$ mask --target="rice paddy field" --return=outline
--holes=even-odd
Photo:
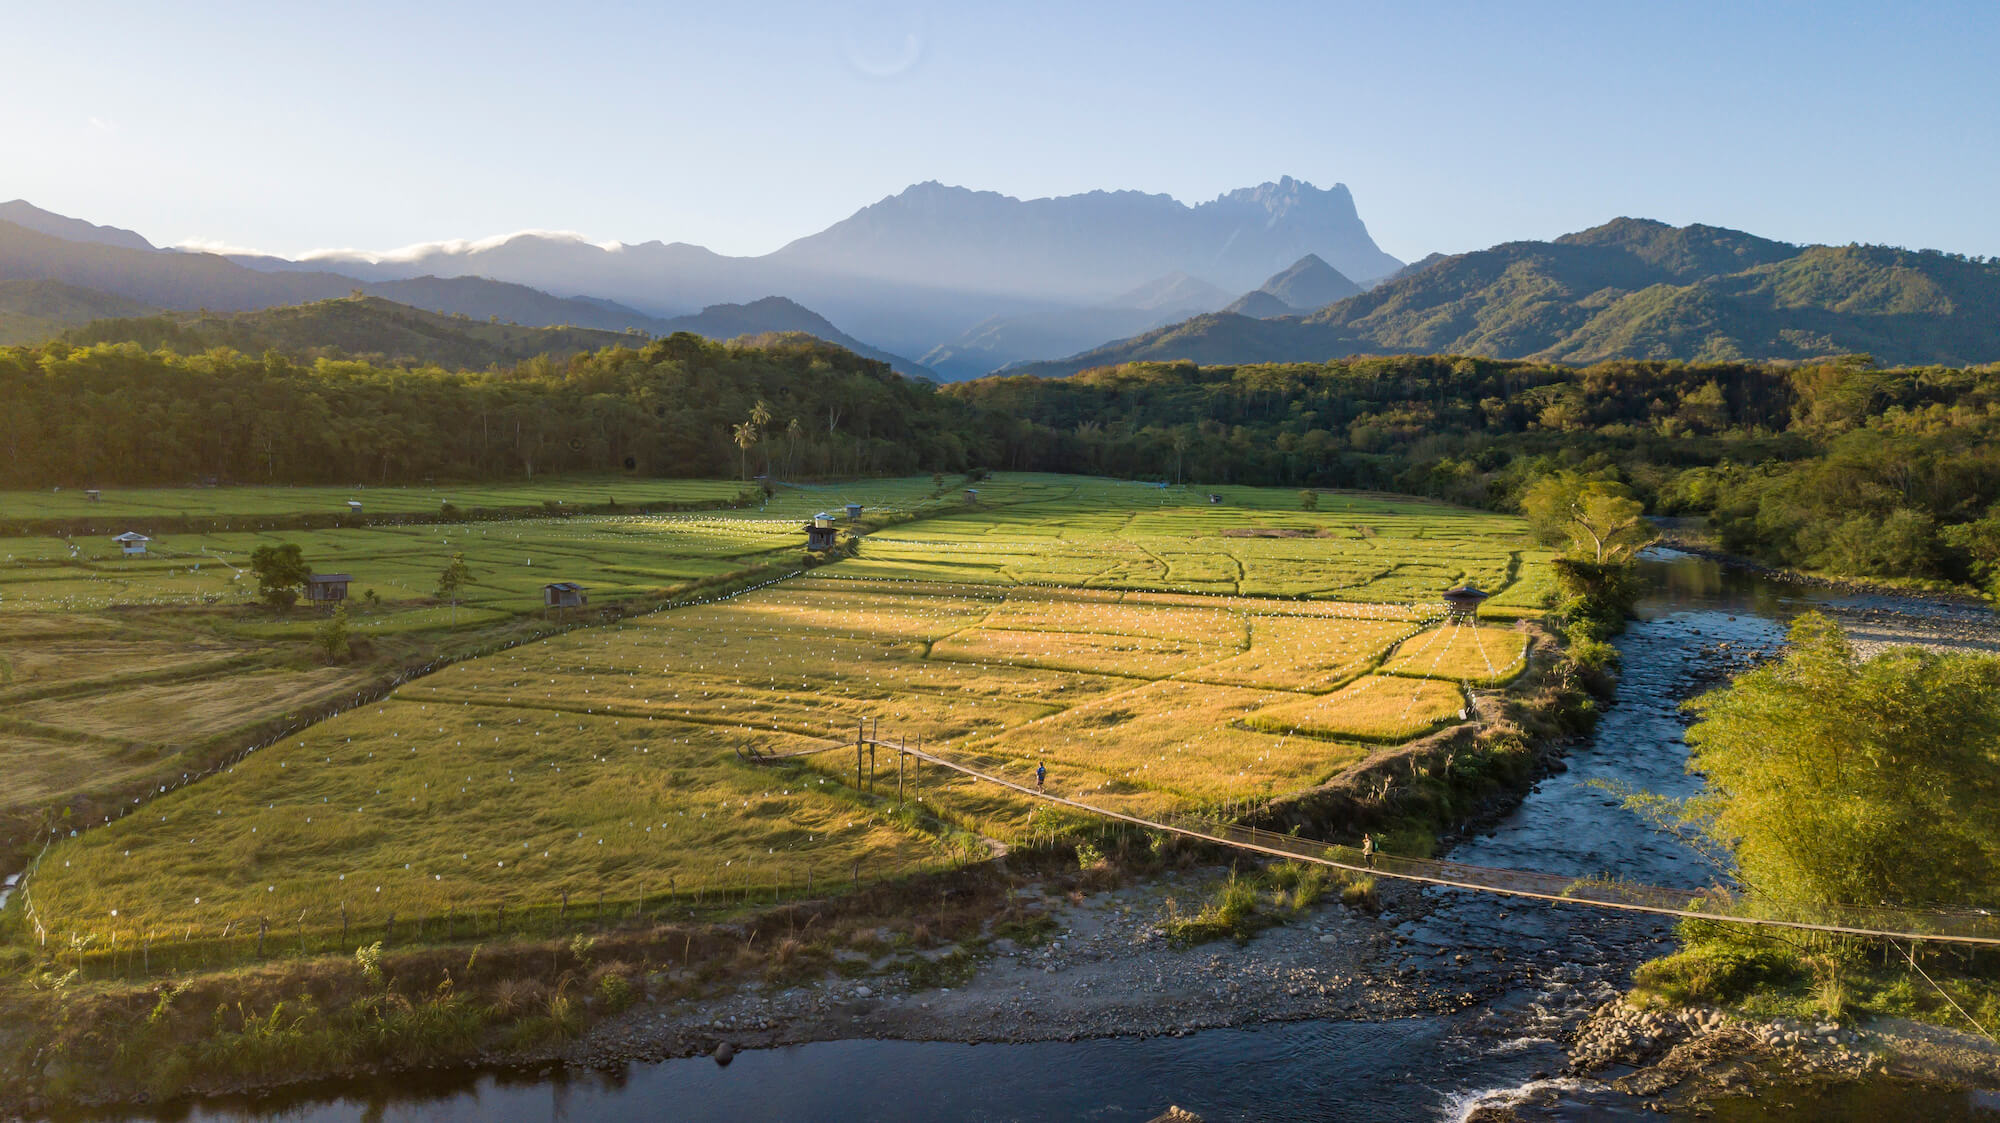
[[[942,493],[924,479],[870,481],[849,487],[786,488],[762,507],[672,515],[588,516],[451,524],[209,534],[159,533],[145,557],[125,558],[108,538],[0,537],[0,768],[0,871],[36,829],[65,811],[93,822],[144,789],[177,782],[292,715],[316,712],[403,670],[610,610],[642,607],[789,572],[801,563],[805,518],[827,507],[862,501],[875,516],[906,517],[965,503],[956,488]],[[329,667],[310,643],[327,613],[302,605],[280,615],[258,605],[248,557],[257,547],[296,542],[316,573],[347,572],[353,656]],[[286,514],[323,499],[310,489],[189,489],[154,494],[162,507],[207,502],[239,510],[249,499]],[[541,606],[543,583],[577,581],[588,590],[589,610],[551,621]],[[734,497],[742,485],[723,481],[664,481],[652,498]],[[439,571],[460,552],[473,572],[455,607],[433,596]],[[1030,479],[987,485],[988,504],[1061,493],[1060,485]],[[578,503],[595,497],[588,490],[550,484],[546,493],[517,489],[468,493],[491,503],[563,494]]]
[[[1547,571],[1513,519],[1411,500],[1325,494],[1317,512],[1298,511],[1295,492],[1223,489],[1217,494],[1042,475],[982,481],[976,502],[922,479],[780,493],[768,509],[698,519],[554,520],[578,564],[668,572],[709,559],[724,564],[798,551],[802,517],[848,500],[922,516],[870,533],[856,556],[737,596],[579,629],[450,666],[250,756],[227,772],[166,794],[50,850],[30,879],[35,920],[52,941],[212,937],[258,923],[320,933],[339,923],[550,907],[564,896],[631,901],[804,886],[808,878],[899,877],[943,856],[965,860],[965,831],[1015,845],[1031,837],[1035,800],[930,765],[904,764],[899,808],[896,754],[875,753],[871,796],[856,792],[859,725],[1026,783],[1045,765],[1051,792],[1151,816],[1300,789],[1332,779],[1382,747],[1462,721],[1468,685],[1503,683],[1521,668],[1528,636],[1504,621],[1538,606]],[[1436,594],[1468,579],[1497,592],[1498,610],[1479,628],[1438,625]],[[342,563],[394,589],[396,539]],[[483,524],[486,565],[530,549],[503,524]],[[515,593],[497,576],[482,610],[508,612]]]
[[[262,546],[296,543],[314,572],[350,574],[350,608],[365,618],[357,626],[394,631],[449,626],[448,614],[427,613],[438,575],[455,554],[463,553],[473,573],[456,624],[462,627],[540,607],[543,584],[570,580],[586,585],[594,602],[615,602],[683,586],[779,559],[795,562],[804,543],[803,520],[829,504],[858,494],[873,513],[911,514],[955,502],[933,498],[928,480],[878,482],[847,489],[787,489],[759,508],[684,514],[575,516],[470,523],[211,533],[160,533],[143,556],[125,558],[111,538],[0,538],[0,611],[91,611],[117,606],[192,606],[253,604],[257,585],[248,568],[251,552]],[[310,630],[302,614],[290,630]],[[994,501],[1007,502],[1004,484]]]

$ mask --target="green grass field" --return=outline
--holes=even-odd
[[[888,806],[855,799],[853,731],[862,720],[1026,783],[1044,763],[1052,790],[1112,808],[1157,814],[1321,784],[1390,742],[1458,721],[1462,678],[1502,678],[1516,670],[1525,636],[1509,628],[1425,629],[1429,606],[1446,585],[1472,579],[1505,595],[1535,566],[1515,520],[1426,503],[1327,495],[1318,513],[1297,512],[1293,493],[1230,489],[1219,506],[1183,491],[1060,477],[1012,476],[981,483],[976,505],[923,479],[782,492],[765,511],[316,532],[315,548],[396,606],[413,596],[441,550],[464,548],[481,583],[461,613],[522,613],[542,579],[531,550],[608,596],[799,554],[803,517],[848,501],[921,518],[872,533],[856,557],[747,594],[570,632],[446,668],[55,848],[33,876],[31,897],[45,931],[129,940],[153,931],[208,937],[275,917],[303,929],[330,926],[341,903],[355,924],[457,911],[542,907],[566,892],[623,897],[803,881],[845,867],[896,877],[937,852],[938,840]],[[50,755],[48,729],[99,740],[230,717],[229,685],[260,696],[339,670],[301,668],[132,686],[95,707],[32,702],[36,754]],[[903,777],[913,808],[1001,841],[1022,841],[1034,804],[1025,797],[923,765]],[[46,611],[21,613],[15,676],[57,677],[91,653],[57,646]],[[177,652],[159,645],[129,651],[133,664],[171,675]],[[775,769],[738,756],[835,746]],[[248,622],[229,634],[281,636],[301,624]],[[895,791],[894,754],[877,754],[877,792]],[[229,558],[248,543],[220,540],[208,549]],[[161,586],[208,575],[162,572]],[[226,644],[188,658],[228,658]]]
[[[362,502],[364,514],[434,514],[447,500],[461,509],[535,507],[554,502],[575,506],[595,506],[613,502],[636,507],[651,503],[721,503],[740,495],[749,486],[739,481],[662,479],[615,477],[557,477],[515,485],[477,484],[432,484],[388,487],[266,486],[257,485],[166,488],[103,488],[94,502],[79,488],[27,491],[0,491],[0,521],[57,518],[133,518],[142,526],[147,518],[345,514],[350,500]]]

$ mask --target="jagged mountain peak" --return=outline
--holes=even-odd
[[[1275,181],[1267,181],[1253,187],[1240,188],[1220,194],[1213,202],[1220,204],[1249,204],[1280,214],[1305,207],[1324,207],[1352,214],[1354,210],[1352,195],[1346,185],[1337,182],[1330,187],[1321,189],[1306,181],[1284,175]]]

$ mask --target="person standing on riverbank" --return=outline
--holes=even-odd
[[[1376,846],[1372,833],[1365,833],[1361,849],[1364,862],[1368,868],[1373,869]]]
[[[1036,771],[1037,791],[1040,792],[1044,790],[1045,779],[1047,771],[1045,763],[1038,763]]]

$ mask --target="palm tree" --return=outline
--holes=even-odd
[[[759,433],[754,423],[746,421],[734,425],[732,429],[732,438],[740,450],[741,472],[744,482],[748,481],[747,452],[759,441]]]
[[[753,444],[761,443],[763,433],[774,417],[764,399],[758,399],[754,404],[749,416],[749,421],[754,435]],[[770,475],[770,463],[768,453],[765,464],[765,475]]]

